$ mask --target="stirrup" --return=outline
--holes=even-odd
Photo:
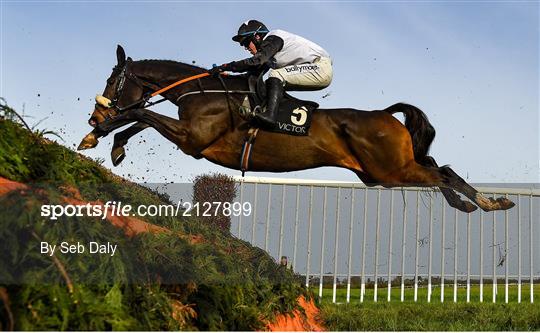
[[[265,110],[259,105],[257,105],[257,107],[256,105],[252,111],[253,116],[256,116],[257,114],[261,114],[265,112]]]

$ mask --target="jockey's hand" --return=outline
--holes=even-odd
[[[223,66],[217,66],[207,71],[213,77],[219,77],[220,74],[223,70]]]

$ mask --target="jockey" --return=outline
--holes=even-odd
[[[313,91],[323,89],[330,85],[333,76],[332,61],[328,53],[320,46],[300,36],[281,30],[275,30],[269,31],[264,24],[256,20],[249,20],[241,25],[237,34],[231,39],[238,43],[251,53],[252,57],[228,63],[213,68],[208,72],[215,76],[221,71],[242,72],[261,70],[265,66],[270,67],[269,76],[266,81],[267,93],[267,104],[264,112],[257,113],[255,117],[261,124],[270,127],[275,127],[278,109],[284,90],[291,91]]]

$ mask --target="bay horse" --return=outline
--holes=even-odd
[[[416,107],[401,102],[383,110],[363,111],[350,108],[318,109],[313,110],[311,127],[307,136],[293,136],[260,130],[251,155],[250,171],[285,172],[327,166],[341,167],[353,171],[367,186],[402,187],[414,186],[427,187],[439,187],[450,206],[465,212],[473,212],[479,205],[484,211],[503,210],[513,207],[514,203],[506,198],[487,198],[468,184],[448,166],[439,167],[433,158],[427,154],[436,132],[424,113]],[[208,76],[177,86],[159,95],[179,107],[179,120],[162,115],[145,108],[148,95],[183,78],[206,73],[206,69],[184,63],[167,60],[148,60],[134,61],[126,57],[124,49],[118,44],[117,51],[117,62],[101,96],[96,97],[96,106],[88,123],[95,128],[81,142],[79,149],[94,148],[98,143],[98,139],[127,124],[136,123],[115,135],[111,156],[115,166],[119,164],[125,156],[124,146],[132,136],[149,127],[153,128],[187,154],[197,159],[204,158],[214,163],[233,169],[240,169],[241,150],[251,124],[238,112],[238,108],[249,93],[247,77],[240,75],[217,77]],[[402,112],[405,117],[405,125],[391,115]],[[477,205],[461,198],[456,191],[462,194]]]

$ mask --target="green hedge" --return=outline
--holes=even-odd
[[[30,190],[12,192],[0,197],[0,252],[0,330],[9,329],[12,325],[18,330],[254,330],[263,328],[264,323],[278,313],[288,312],[297,307],[296,300],[300,295],[307,294],[299,277],[277,263],[265,252],[227,234],[201,223],[195,218],[153,218],[146,221],[169,228],[170,233],[139,235],[128,239],[122,230],[98,218],[84,217],[60,218],[53,222],[39,214],[42,204],[65,204],[63,197],[78,189],[85,200],[121,200],[132,205],[166,203],[167,198],[138,185],[127,182],[101,167],[99,163],[88,159],[67,148],[44,139],[43,132],[31,132],[22,125],[9,107],[1,103],[0,116],[0,176],[29,184]],[[39,253],[39,241],[57,243],[64,241],[89,241],[118,243],[119,252],[114,256],[56,254],[52,257]],[[204,240],[198,243],[189,242],[190,235],[197,235]]]

